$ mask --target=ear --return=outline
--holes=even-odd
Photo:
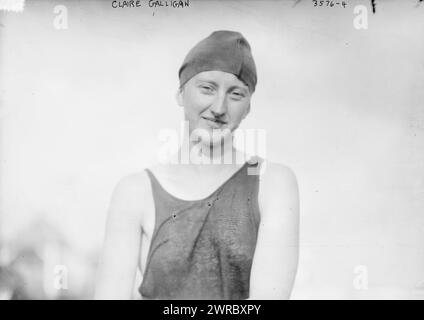
[[[183,103],[183,93],[184,89],[183,88],[179,88],[177,91],[176,96],[176,100],[179,106],[183,107],[184,106]]]

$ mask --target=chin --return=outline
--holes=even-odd
[[[201,138],[201,144],[206,147],[211,148],[224,148],[224,144],[226,140],[227,141],[231,142],[232,140],[227,138],[230,137],[227,135],[216,138],[206,137],[205,136],[202,140]]]
[[[200,138],[200,140],[205,142],[214,144],[228,138],[231,134],[231,130],[228,128],[211,128],[210,126],[204,125],[206,126],[201,125],[201,126],[196,127],[195,132],[192,132],[193,136],[195,139]],[[215,135],[214,134],[214,130],[215,132],[216,130]],[[222,130],[221,132],[218,130]]]

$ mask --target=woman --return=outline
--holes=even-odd
[[[139,291],[143,299],[286,299],[290,296],[297,268],[298,254],[298,226],[299,206],[297,180],[291,169],[281,164],[267,163],[262,173],[258,174],[263,163],[262,158],[252,158],[242,164],[233,160],[246,157],[232,146],[232,134],[249,112],[251,97],[257,84],[256,68],[248,42],[240,33],[231,31],[216,31],[196,45],[188,54],[179,72],[180,86],[177,96],[178,104],[183,107],[191,138],[188,143],[190,158],[184,148],[179,150],[178,159],[191,159],[188,163],[161,164],[123,178],[115,188],[109,209],[105,241],[95,296],[100,299],[131,299],[138,265],[143,276]],[[198,159],[211,160],[211,164],[206,164]],[[233,159],[223,163],[222,159]]]

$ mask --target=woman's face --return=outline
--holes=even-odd
[[[235,130],[250,111],[250,105],[251,95],[248,86],[241,81],[233,74],[221,71],[206,71],[197,74],[187,82],[177,95],[178,104],[184,107],[185,119],[189,124],[189,131],[191,135],[194,129],[204,129],[196,131],[197,136],[199,136],[203,143],[213,145],[227,138]],[[221,133],[221,135],[213,135],[214,130]]]

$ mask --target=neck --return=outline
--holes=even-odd
[[[190,140],[184,140],[182,145],[179,150],[177,155],[180,164],[184,164],[189,166],[198,168],[213,167],[219,167],[226,166],[233,167],[239,164],[243,164],[246,160],[244,154],[236,149],[233,144],[234,139],[231,134],[224,139],[214,145]]]

